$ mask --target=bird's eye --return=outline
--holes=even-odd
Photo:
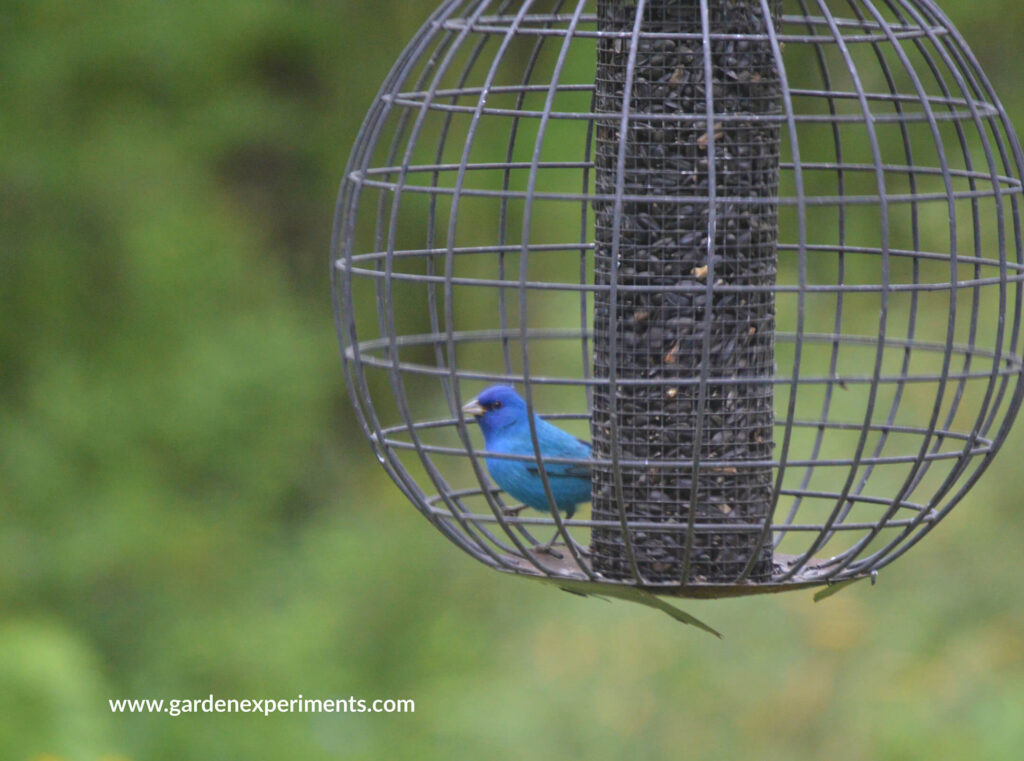
[[[502,403],[499,401],[495,401],[492,405],[493,409],[499,409],[502,407]]]

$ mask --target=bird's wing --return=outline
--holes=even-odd
[[[556,463],[548,462],[548,458],[561,458],[589,460],[591,453],[590,445],[537,417],[537,433],[541,449],[541,453],[545,460],[544,469],[549,478],[567,478],[590,479],[590,467],[588,463]],[[525,469],[532,474],[539,475],[539,467],[536,461],[524,462]],[[523,447],[533,452],[532,440]]]
[[[549,478],[556,477],[565,477],[586,479],[590,478],[590,469],[589,465],[578,463],[555,463],[545,462],[545,472]],[[528,462],[524,464],[526,470],[534,475],[539,474],[539,468],[536,462]]]

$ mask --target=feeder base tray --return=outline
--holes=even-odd
[[[732,584],[718,582],[675,584],[637,584],[598,577],[595,581],[586,573],[591,570],[588,558],[583,558],[586,569],[577,564],[565,544],[556,544],[551,548],[562,557],[540,550],[529,550],[530,555],[552,571],[550,575],[541,574],[527,559],[509,555],[501,556],[513,569],[498,569],[507,572],[556,582],[560,579],[586,583],[588,591],[598,595],[611,589],[636,588],[661,596],[697,599],[710,599],[775,593],[842,583],[869,577],[870,573],[845,573],[834,578],[827,578],[830,569],[838,564],[833,559],[813,559],[807,562],[801,570],[789,578],[782,580],[792,567],[799,562],[801,556],[775,553],[772,578],[764,583],[747,582]]]

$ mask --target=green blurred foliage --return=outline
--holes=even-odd
[[[721,643],[645,609],[576,598],[488,571],[446,543],[401,500],[365,445],[346,402],[329,307],[327,257],[334,193],[359,122],[395,56],[434,4],[431,0],[171,2],[7,0],[0,5],[0,627],[0,759],[50,761],[233,759],[531,758],[853,759],[1017,759],[1024,744],[1024,591],[1016,453],[1024,446],[1024,427],[1018,426],[1001,459],[945,524],[872,587],[862,583],[818,605],[807,594],[687,605],[728,635]],[[406,697],[416,699],[415,715],[113,715],[108,697],[206,697]],[[1019,125],[1024,123],[1018,65],[1024,15],[1011,0],[945,0]]]

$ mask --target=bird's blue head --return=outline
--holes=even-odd
[[[527,419],[527,406],[512,387],[499,385],[488,388],[475,399],[466,404],[463,408],[464,413],[475,417],[486,437],[504,430]]]

